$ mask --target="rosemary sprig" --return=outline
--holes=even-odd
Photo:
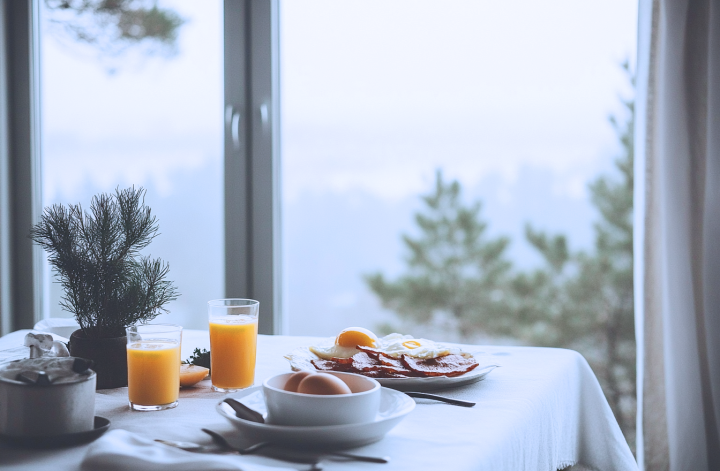
[[[203,349],[195,348],[191,357],[186,360],[185,363],[203,367],[210,369],[210,351]]]

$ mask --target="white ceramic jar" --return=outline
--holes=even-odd
[[[90,369],[83,373],[72,370],[76,359],[72,357],[63,358],[41,358],[21,360],[4,365],[0,370],[0,434],[13,438],[46,437],[90,431],[94,428],[96,374]],[[43,371],[50,381],[32,382]],[[31,379],[23,381],[18,379],[20,373]]]

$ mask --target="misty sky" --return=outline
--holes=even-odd
[[[411,1],[284,2],[282,14],[283,132],[286,197],[291,198],[305,191],[339,192],[358,188],[383,198],[397,198],[425,191],[437,167],[471,187],[492,173],[512,183],[522,165],[553,170],[555,190],[580,199],[585,196],[585,183],[601,169],[607,168],[607,154],[613,150],[614,136],[606,116],[617,109],[617,95],[629,89],[618,64],[634,57],[636,5],[630,1],[579,2],[575,1]],[[322,168],[324,179],[312,178]]]
[[[282,6],[282,95],[286,194],[289,199],[304,191],[342,191],[357,187],[383,197],[407,196],[423,191],[436,166],[446,168],[449,175],[471,185],[493,171],[511,181],[521,165],[547,167],[557,174],[557,189],[579,197],[615,142],[606,116],[617,108],[617,95],[628,89],[618,63],[634,56],[636,4],[626,0],[595,2],[559,1],[350,1],[283,1]],[[132,57],[100,62],[91,50],[55,40],[43,40],[43,129],[48,139],[64,140],[64,148],[52,147],[46,160],[49,175],[44,186],[49,200],[59,193],[71,194],[82,175],[110,188],[119,178],[128,182],[154,181],[172,191],[168,176],[177,168],[191,168],[218,157],[221,134],[221,10],[218,2],[163,1],[189,21],[181,28],[179,54],[172,59]],[[81,150],[103,141],[105,158]],[[126,142],[142,142],[145,153],[123,151]],[[207,138],[202,146],[182,142],[187,136]],[[163,151],[166,136],[172,136],[178,146]],[[119,63],[115,76],[106,70]],[[320,169],[326,178],[312,178]]]

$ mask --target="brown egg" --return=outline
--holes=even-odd
[[[337,377],[326,373],[317,373],[306,376],[298,385],[297,392],[306,394],[325,395],[351,394],[351,391],[347,384]]]
[[[298,392],[298,386],[301,381],[307,376],[315,374],[314,372],[306,371],[301,371],[296,373],[289,377],[283,388],[286,391],[294,392]]]

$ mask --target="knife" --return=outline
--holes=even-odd
[[[474,402],[466,401],[447,397],[438,395],[425,393],[421,392],[403,392],[407,395],[414,398],[419,398],[435,400],[441,402],[453,405],[465,407],[472,407],[477,404]]]

